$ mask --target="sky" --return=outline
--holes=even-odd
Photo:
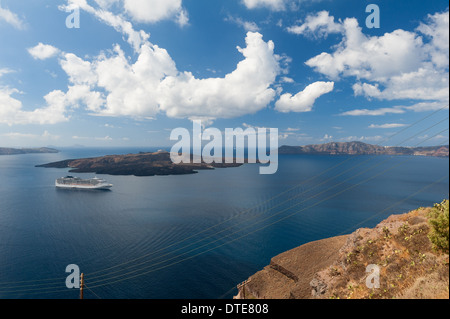
[[[449,62],[449,1],[383,0],[112,0],[0,0],[0,147],[35,147],[46,146],[67,147],[78,145],[101,147],[136,146],[140,147],[171,146],[170,133],[176,127],[192,128],[192,120],[202,120],[204,127],[229,128],[278,128],[280,145],[302,145],[331,142],[361,141],[372,144],[414,146],[448,144]],[[375,4],[379,10],[365,10],[369,4]]]

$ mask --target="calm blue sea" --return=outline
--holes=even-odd
[[[372,227],[391,214],[402,213],[421,206],[428,206],[449,197],[449,158],[398,156],[336,156],[280,155],[278,172],[273,175],[260,175],[258,164],[248,164],[241,167],[203,171],[193,175],[146,177],[122,176],[100,176],[114,184],[112,191],[58,191],[54,186],[55,179],[68,174],[66,169],[36,168],[35,165],[72,158],[151,151],[156,149],[101,149],[63,149],[59,154],[35,154],[0,157],[0,298],[78,298],[79,290],[66,289],[66,265],[77,264],[85,275],[86,283],[85,298],[169,299],[230,298],[236,294],[236,285],[267,265],[273,256],[307,242],[350,232],[361,227]],[[96,174],[75,174],[81,177],[94,177]]]

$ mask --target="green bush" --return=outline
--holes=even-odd
[[[438,251],[441,251],[448,254],[449,252],[449,200],[445,200],[439,204],[435,204],[431,211],[429,215],[429,223],[431,224],[432,228],[429,234],[429,238],[433,244],[433,248]]]

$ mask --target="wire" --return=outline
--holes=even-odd
[[[155,257],[157,258],[161,258],[172,254],[177,251],[181,250],[224,232],[230,228],[234,228],[242,223],[247,221],[252,220],[281,205],[299,196],[297,195],[269,209],[238,223],[228,227],[214,234],[210,235],[205,238],[200,239],[184,247],[179,248],[169,253]],[[287,210],[306,202],[343,184],[352,179],[365,173],[370,170],[375,168],[390,160],[387,159],[377,164],[342,182],[330,188],[304,200],[303,201],[281,211],[272,216],[266,217],[263,221],[269,218],[279,215]],[[308,192],[314,189],[323,184],[327,183],[332,180],[363,164],[369,160],[367,160],[358,165],[344,172],[317,185],[307,191]],[[107,273],[101,274],[103,275],[89,277],[91,280],[96,279],[101,277],[105,277],[123,270],[124,269],[120,269],[113,272]],[[145,261],[138,264],[135,264],[126,268],[131,268],[139,266],[150,261]],[[109,269],[122,266],[130,262],[126,262],[116,266],[110,267]],[[143,257],[142,256],[133,260],[133,262]],[[198,247],[194,249],[198,249],[205,246],[205,245]],[[242,231],[243,230],[238,230],[231,234]],[[447,129],[437,133],[439,134],[447,130]],[[420,144],[425,142],[426,140],[419,142]],[[245,229],[252,226],[251,225],[244,228]],[[423,133],[422,131],[417,134]],[[149,255],[151,254],[147,254],[146,257]]]
[[[408,157],[407,159],[363,181],[355,184],[320,201],[317,203],[301,210],[288,215],[262,227],[231,240],[220,245],[194,255],[158,268],[149,270],[142,273],[137,274],[124,278],[119,279],[108,283],[98,284],[92,287],[98,287],[115,283],[141,276],[157,270],[160,270],[179,263],[183,261],[191,259],[197,256],[218,248],[254,233],[255,232],[264,229],[268,227],[284,220],[307,209],[317,206],[318,204],[335,197],[340,194],[364,183],[375,178],[412,159],[412,157]],[[243,229],[242,229],[224,237],[191,250],[176,257],[171,258],[162,262],[147,266],[140,269],[131,271],[117,276],[110,277],[107,279],[95,281],[91,281],[92,285],[100,282],[104,282],[108,280],[130,275],[137,272],[174,259],[186,254],[194,251],[221,240],[231,236],[238,232],[241,232]],[[278,215],[278,214],[261,220],[263,221]],[[447,129],[435,134],[439,134],[449,129]],[[248,228],[251,226],[244,227],[244,229]],[[261,221],[257,222],[260,223]]]
[[[391,209],[401,203],[402,203],[407,200],[414,196],[415,196],[429,188],[443,181],[446,177],[446,175],[438,180],[432,183],[427,185],[419,190],[400,200],[386,208],[378,212],[370,217],[351,227],[335,235],[336,236],[347,234],[351,231],[355,229],[355,227],[359,226]],[[218,299],[222,299],[238,287],[235,286],[220,296]]]
[[[251,220],[266,213],[271,210],[280,206],[304,194],[309,192],[318,187],[332,180],[337,178],[354,169],[374,159],[370,157],[368,160],[361,162],[357,165],[352,167],[336,176],[322,182],[309,189],[305,192],[301,193],[274,206],[256,215],[252,216],[248,219],[228,227],[218,232],[196,241],[184,247],[176,249],[176,250],[157,257],[158,258],[164,257],[172,253],[193,245],[224,232],[229,229],[233,228],[242,223],[246,221]],[[121,267],[127,264],[133,263],[144,258],[162,251],[186,241],[204,232],[220,225],[224,224],[226,221],[220,223],[208,228],[207,229],[186,238],[181,241],[177,242],[153,252],[144,255],[111,267],[91,273],[89,275],[91,279],[107,276],[111,274],[107,274],[104,272],[112,269]],[[408,138],[398,144],[401,144],[419,135],[445,121],[448,120],[448,116],[447,118],[440,121]],[[130,266],[131,267],[135,267],[147,262],[149,261],[144,261],[144,262]],[[96,276],[91,276],[101,272],[103,272],[103,274]],[[123,270],[124,269],[120,269],[111,273],[113,273],[113,274]],[[374,168],[382,164],[387,161],[377,164]],[[314,198],[323,193],[323,192],[313,197]],[[420,141],[419,145],[425,141]],[[236,217],[235,215],[231,220]],[[275,196],[279,198],[279,195]],[[283,192],[282,194],[287,193]],[[341,162],[339,166],[342,164]],[[356,175],[358,176],[362,174]]]
[[[299,186],[305,184],[310,181],[325,174],[327,172],[342,165],[349,160],[350,160],[350,158],[338,164],[309,179],[275,196],[263,202],[256,206],[254,207],[257,207],[262,204],[268,202],[285,194]],[[159,250],[160,251],[164,249],[167,249],[181,243],[186,241],[191,238],[192,238],[197,235],[203,233],[216,227],[224,223],[237,217],[238,216],[233,216],[233,217],[218,224],[212,226],[206,229],[201,232],[194,235],[190,236],[179,242],[177,242]],[[94,274],[103,271],[112,269],[132,262],[143,258],[151,254],[147,254],[145,255],[130,261],[111,267],[107,268],[103,270],[97,271],[90,274]],[[435,112],[434,112],[426,117],[412,124],[408,127],[392,135],[387,139],[389,139],[403,131],[407,129],[438,112],[439,110]],[[27,281],[15,282],[16,283],[23,283],[51,281],[53,279],[43,279],[41,280]],[[446,120],[443,120],[426,129],[425,131],[439,124]],[[252,209],[248,209],[243,212],[238,215],[242,215],[247,212],[255,208],[250,208]],[[23,287],[35,287],[40,285],[26,285],[24,286],[20,286]],[[284,202],[282,203],[285,203],[299,196],[300,195],[294,196],[296,197],[291,198]],[[412,136],[414,137],[422,133],[424,131],[422,131]],[[197,250],[200,248],[204,247],[205,245],[201,246],[193,250]],[[14,282],[10,282],[8,283],[1,283],[0,285],[5,284],[13,283]],[[357,176],[361,175],[361,173],[351,178],[352,179],[356,177]],[[268,217],[271,218],[281,213]],[[199,240],[202,241],[212,236]],[[272,209],[277,207],[281,205],[277,205],[277,206],[270,208]],[[183,248],[185,248],[190,246],[194,244],[191,244]],[[7,289],[13,288],[17,288],[15,287],[8,287]],[[361,165],[357,165],[357,166],[353,167],[353,169],[357,167]],[[268,219],[268,218],[261,220],[264,221]],[[224,231],[222,229],[222,231],[217,234],[219,234]],[[312,198],[318,197],[317,196],[317,195],[313,197]],[[338,176],[342,176],[342,173],[339,175]],[[213,243],[218,241],[217,240],[213,242],[211,242]],[[379,164],[375,165],[379,167]],[[206,244],[209,245],[212,244],[210,243]],[[157,252],[155,252],[150,253],[153,254]],[[49,289],[51,287],[49,287],[45,289]],[[337,187],[335,186],[330,189]],[[299,205],[297,204],[292,207]],[[224,238],[231,236],[229,235]],[[133,267],[137,266],[138,265],[134,265]],[[26,290],[21,290],[24,291],[28,291]],[[412,137],[408,138],[411,139]],[[349,171],[348,169],[346,172]],[[310,197],[308,200],[311,199]],[[230,228],[229,226],[227,229]],[[181,256],[184,255],[183,253]],[[161,256],[157,257],[160,258]],[[338,184],[339,185],[343,183]],[[249,227],[244,228],[245,229]],[[292,208],[291,206],[290,209]],[[100,277],[102,276],[97,276]],[[60,279],[62,278],[57,278]],[[41,284],[44,285],[46,284]]]
[[[86,288],[94,294],[97,298],[98,299],[102,299],[102,298],[98,296],[95,292],[84,283],[84,287]]]

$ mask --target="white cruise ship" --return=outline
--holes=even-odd
[[[56,179],[55,184],[57,188],[74,189],[78,189],[101,190],[106,190],[110,189],[113,185],[108,183],[104,180],[96,177],[89,179],[82,179],[77,177],[69,176]]]

